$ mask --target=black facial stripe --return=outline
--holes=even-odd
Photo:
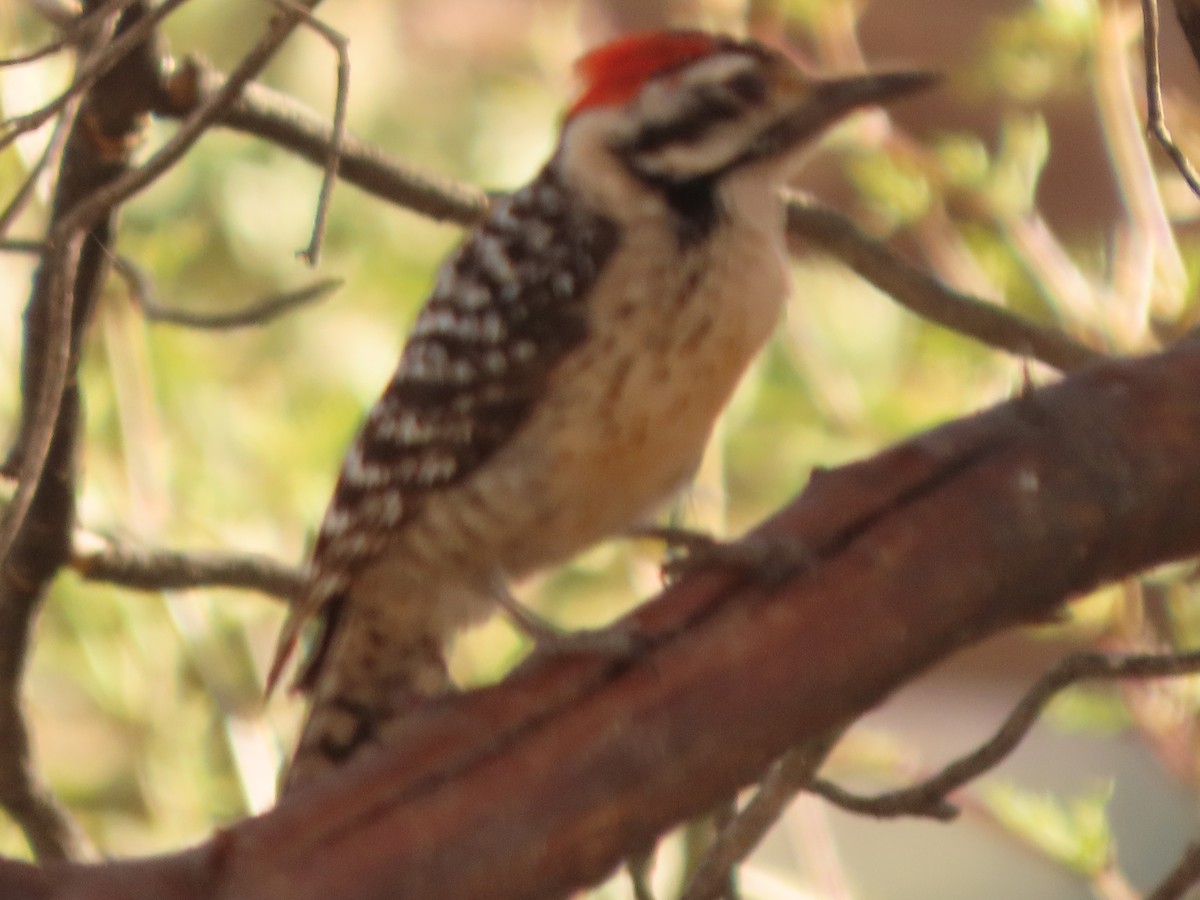
[[[632,156],[654,153],[671,145],[696,143],[715,127],[745,115],[749,109],[762,103],[766,95],[766,86],[761,76],[753,72],[742,72],[722,83],[696,88],[690,103],[683,107],[677,117],[669,121],[653,122],[645,125],[624,148]]]
[[[765,100],[767,93],[767,83],[761,72],[748,70],[731,77],[724,83],[725,89],[748,105],[756,105]]]
[[[675,216],[676,236],[681,246],[693,245],[701,242],[713,232],[719,223],[722,213],[716,192],[718,173],[678,181],[640,174],[633,170],[643,183],[660,193]]]

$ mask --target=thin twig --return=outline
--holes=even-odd
[[[47,167],[56,162],[62,150],[69,132],[69,125],[73,121],[75,112],[75,103],[70,103],[55,124],[49,139],[38,159],[32,167],[24,181],[0,215],[0,240],[4,237],[13,221],[24,208],[32,196],[38,180]]]
[[[909,309],[937,323],[1009,352],[1030,356],[1064,371],[1103,359],[1104,355],[1053,329],[1046,328],[989,303],[945,288],[936,280],[901,261],[838,213],[792,203],[788,209],[790,234],[833,255]],[[472,186],[441,177],[394,160],[378,149],[347,134],[344,141],[339,168],[340,178],[382,199],[432,217],[468,226],[477,222],[487,208],[486,194]],[[261,137],[318,164],[329,158],[330,129],[313,113],[291,99],[253,83],[240,100],[222,115],[220,123],[236,130]],[[192,59],[177,76],[192,82],[172,93],[195,99],[205,97],[222,86],[224,77],[200,60]],[[189,101],[163,113],[179,115],[193,108]]]
[[[947,795],[996,765],[1018,746],[1053,697],[1068,686],[1084,680],[1169,677],[1200,672],[1200,649],[1181,653],[1116,655],[1099,653],[1079,653],[1067,657],[1041,677],[1019,702],[993,736],[973,751],[948,765],[931,778],[910,787],[866,797],[852,794],[826,781],[814,779],[810,790],[849,811],[884,818],[912,815],[945,819],[953,817],[953,808],[946,801]]]
[[[95,219],[149,185],[181,159],[205,131],[220,119],[221,115],[237,98],[240,93],[270,61],[279,47],[299,24],[299,16],[289,10],[271,20],[265,35],[245,55],[218,90],[201,100],[183,121],[176,132],[144,163],[101,187],[75,206],[59,225],[60,230],[74,229]],[[321,0],[308,0],[307,6],[314,6]]]
[[[204,330],[230,330],[243,327],[263,325],[293,310],[323,299],[342,286],[344,281],[338,278],[322,279],[302,288],[270,295],[260,298],[242,309],[224,313],[203,313],[178,309],[163,305],[157,300],[150,276],[129,258],[115,255],[112,259],[113,269],[125,282],[131,298],[150,321]],[[0,251],[31,253],[42,253],[45,248],[44,242],[27,240],[0,240]]]
[[[295,3],[291,0],[272,0],[277,6],[294,11],[303,17],[303,22],[331,45],[337,56],[336,95],[331,133],[310,243],[297,254],[313,267],[317,265],[325,234],[332,192],[336,182],[340,157],[344,139],[349,87],[350,67],[347,38]]]
[[[341,147],[338,172],[340,179],[388,202],[432,218],[468,226],[474,224],[485,212],[489,201],[483,191],[471,185],[455,181],[390,157],[380,149],[347,133]],[[237,102],[221,113],[219,124],[244,134],[261,138],[320,166],[330,157],[331,129],[324,119],[293,98],[257,83],[247,85]],[[169,81],[171,106],[160,111],[163,116],[189,115],[198,103],[223,87],[227,77],[199,58],[189,58]]]
[[[38,49],[22,55],[0,59],[0,68],[19,66],[34,62],[74,46],[82,45],[91,33],[95,32],[103,19],[109,15],[120,12],[138,0],[108,0],[97,9],[75,19],[62,30],[61,36]]]
[[[794,748],[780,758],[761,783],[755,796],[719,831],[705,856],[697,867],[682,894],[682,900],[709,900],[720,895],[728,887],[733,869],[749,855],[799,791],[806,787],[844,730],[838,730]]]
[[[791,201],[787,206],[788,237],[797,241],[792,251],[801,252],[814,247],[831,254],[906,308],[924,318],[990,346],[1021,356],[1028,356],[1065,371],[1104,359],[1104,354],[1079,343],[1060,331],[1044,327],[988,302],[951,290],[927,274],[895,256],[881,243],[865,235],[847,218],[831,210]]]
[[[1176,168],[1194,193],[1200,196],[1200,176],[1187,157],[1176,143],[1165,121],[1161,84],[1158,42],[1159,22],[1157,0],[1142,0],[1143,22],[1143,43],[1147,97],[1147,127],[1174,163]]]
[[[40,241],[25,239],[9,239],[5,240],[0,240],[0,251],[33,254],[42,254],[46,248],[45,241]]]
[[[131,298],[150,321],[204,330],[220,331],[265,324],[293,310],[324,298],[344,284],[343,279],[333,278],[323,279],[305,287],[260,298],[242,309],[220,313],[203,313],[178,309],[163,305],[156,299],[152,282],[147,273],[126,257],[117,256],[113,261],[114,269],[126,283]]]
[[[48,313],[40,383],[36,398],[26,398],[25,402],[34,399],[34,411],[16,471],[17,489],[0,522],[0,566],[7,559],[27,515],[40,479],[53,436],[70,366],[71,348],[71,290],[85,233],[81,231],[56,236],[52,232],[45,243],[41,264],[47,281]]]
[[[239,554],[208,552],[188,552],[130,547],[93,535],[77,537],[70,565],[82,578],[138,590],[153,591],[219,587],[256,590],[280,600],[290,601],[298,595],[304,583],[304,573],[269,557],[255,554]]]
[[[1183,856],[1172,871],[1146,896],[1145,900],[1178,900],[1194,885],[1200,881],[1200,844],[1194,843],[1188,846]]]
[[[240,92],[266,65],[301,20],[294,12],[285,11],[271,21],[266,33],[244,57],[219,90],[199,103],[170,139],[140,167],[131,169],[100,187],[78,203],[54,225],[47,238],[47,261],[64,258],[64,249],[77,240],[83,229],[153,181],[176,163],[211,125]],[[0,561],[6,557],[23,522],[45,462],[45,456],[57,417],[68,369],[70,337],[69,316],[64,314],[60,322],[57,316],[48,335],[44,384],[31,420],[27,449],[20,462],[17,493],[0,527]],[[66,305],[64,273],[56,267],[49,270],[56,293],[51,296],[65,298],[53,308]],[[187,0],[166,0],[157,11]],[[310,0],[309,7],[320,1]]]
[[[6,147],[22,134],[39,127],[63,109],[72,98],[87,91],[132,49],[142,43],[169,14],[189,0],[165,0],[154,8],[132,26],[82,61],[71,84],[49,103],[29,113],[9,119],[0,124],[3,133],[0,137],[0,149]]]

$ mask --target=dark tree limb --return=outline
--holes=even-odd
[[[90,89],[79,104],[65,146],[51,214],[53,239],[47,240],[26,312],[22,365],[22,411],[18,434],[4,468],[18,478],[17,496],[5,511],[0,536],[0,762],[0,803],[22,828],[37,857],[44,859],[76,858],[83,853],[87,844],[46,788],[40,784],[30,756],[29,737],[20,702],[21,680],[28,654],[31,623],[57,570],[68,560],[75,514],[75,463],[80,426],[80,393],[75,377],[82,342],[108,269],[115,220],[111,211],[77,227],[56,231],[83,198],[123,173],[154,100],[161,54],[146,25],[149,14],[144,3],[129,4],[117,23],[112,46],[126,46],[127,54],[108,67],[95,69]]]
[[[154,8],[139,0],[123,9],[110,43],[87,60],[60,106],[74,104],[72,92],[86,89],[65,147],[43,255],[26,315],[23,346],[22,409],[18,435],[3,468],[18,479],[16,493],[0,521],[0,735],[0,803],[18,820],[40,859],[79,857],[84,844],[32,771],[26,725],[20,706],[20,684],[27,654],[29,625],[55,574],[69,560],[75,510],[75,462],[79,428],[80,394],[75,378],[83,338],[111,260],[116,211],[121,203],[176,163],[218,115],[261,70],[302,18],[302,8],[281,10],[221,88],[196,107],[167,142],[141,167],[130,163],[148,113],[163,106],[163,58],[153,26],[183,0],[166,0]],[[0,143],[27,126],[29,117],[6,122]],[[84,12],[93,14],[103,3],[91,0]],[[310,0],[297,6],[309,10],[318,0]]]
[[[531,661],[498,685],[448,698],[402,722],[381,750],[195,849],[180,854],[101,867],[0,868],[0,889],[39,878],[48,898],[235,900],[452,896],[463,900],[556,897],[600,879],[668,829],[757,780],[782,753],[850,722],[928,666],[966,644],[1054,609],[1060,602],[1106,581],[1200,551],[1200,468],[1187,462],[1200,457],[1200,341],[1157,356],[1100,364],[975,416],[935,429],[862,462],[817,474],[800,497],[756,531],[756,536],[799,540],[821,559],[818,569],[774,587],[721,571],[688,576],[629,617],[645,638],[645,650],[627,661],[587,655]]]

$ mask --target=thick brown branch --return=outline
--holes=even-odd
[[[842,726],[953,649],[1041,613],[1101,582],[1200,551],[1200,436],[1200,342],[1155,357],[1102,364],[976,416],[938,428],[866,461],[816,475],[800,497],[756,532],[763,537],[789,536],[815,551],[818,570],[773,588],[720,571],[688,577],[631,616],[646,648],[628,660],[586,655],[533,661],[496,686],[448,698],[403,722],[382,750],[187,854],[109,868],[56,870],[51,876],[62,890],[106,890],[109,900],[139,896],[233,900],[450,896],[493,900],[557,896],[599,879],[666,830],[756,780],[783,751]]]

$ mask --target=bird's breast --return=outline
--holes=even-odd
[[[511,496],[531,509],[542,545],[535,547],[517,541],[505,554],[502,566],[514,576],[561,561],[594,542],[633,527],[686,484],[697,467],[714,424],[745,370],[774,330],[788,284],[779,249],[756,233],[734,230],[716,235],[706,245],[666,254],[650,251],[670,243],[629,234],[602,273],[589,303],[589,337],[553,371],[544,401],[539,403],[512,445],[501,452],[513,462],[502,467],[512,473]]]

